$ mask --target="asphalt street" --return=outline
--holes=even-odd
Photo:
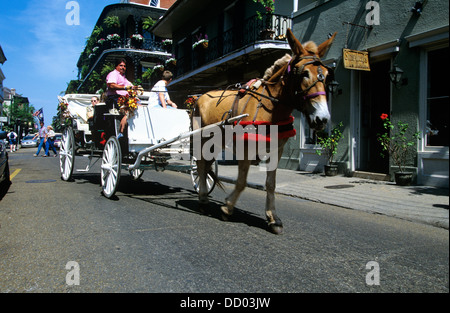
[[[10,155],[11,172],[14,176],[10,188],[0,201],[0,292],[63,293],[71,292],[182,293],[194,298],[197,293],[238,293],[247,294],[320,292],[325,293],[433,292],[448,293],[448,230],[380,215],[366,213],[281,195],[277,195],[277,211],[285,226],[283,235],[278,236],[268,232],[264,217],[265,192],[248,188],[239,200],[234,217],[226,222],[220,218],[219,207],[232,185],[225,184],[225,191],[216,188],[211,195],[211,204],[207,213],[198,210],[197,199],[188,174],[171,171],[160,172],[146,171],[140,181],[132,181],[128,173],[123,173],[116,197],[110,201],[101,195],[98,162],[90,173],[76,173],[70,183],[60,180],[58,158],[33,158],[34,149],[23,149]],[[84,158],[76,157],[76,168],[83,168],[87,162]]]

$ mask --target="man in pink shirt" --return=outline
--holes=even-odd
[[[133,86],[133,90],[138,88],[138,86],[134,86],[125,76],[126,68],[126,60],[122,58],[117,60],[115,64],[115,69],[107,75],[106,79],[107,87],[107,91],[106,93],[107,97],[106,104],[108,107],[108,109],[118,109],[117,103],[120,96],[125,96],[128,94],[126,86]],[[125,115],[121,121],[120,134],[119,132],[118,138],[122,137],[123,130],[126,124],[127,116]]]
[[[107,85],[107,90],[106,95],[110,98],[115,98],[117,103],[118,96],[125,96],[128,94],[126,90],[126,86],[132,86],[132,83],[128,81],[125,76],[126,68],[126,63],[125,59],[120,59],[116,61],[114,70],[108,74],[106,79]]]

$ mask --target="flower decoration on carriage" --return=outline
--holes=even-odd
[[[93,53],[96,53],[99,48],[98,46],[95,46],[92,50]]]
[[[164,39],[163,41],[162,39],[162,43],[164,46],[169,45],[170,45],[174,42],[170,39]]]
[[[142,35],[138,34],[133,34],[130,38],[137,41],[143,41],[144,39],[144,37]]]
[[[207,34],[204,35],[204,38],[201,33],[200,35],[196,36],[197,40],[192,46],[192,49],[196,49],[198,47],[208,48],[209,42]]]
[[[105,43],[106,40],[103,38],[101,38],[96,42],[101,45]]]
[[[72,118],[72,116],[68,108],[69,104],[64,98],[60,97],[58,97],[59,99],[59,104],[60,118],[62,121],[66,121],[71,118]]]
[[[107,34],[107,39],[105,40],[110,41],[116,41],[120,40],[121,36],[120,38],[120,35],[116,34],[109,34],[108,36]]]
[[[120,111],[124,114],[128,114],[133,115],[135,110],[137,109],[138,105],[140,105],[140,100],[138,96],[143,94],[143,88],[140,86],[138,86],[138,89],[133,89],[133,86],[127,86],[126,89],[128,93],[127,95],[119,97],[118,102],[118,103],[120,107]]]
[[[200,97],[196,96],[189,96],[184,102],[184,106],[185,105],[188,111],[190,115],[193,111],[198,98]]]

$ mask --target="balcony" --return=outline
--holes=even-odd
[[[240,25],[232,28],[220,34],[216,37],[208,39],[208,48],[198,47],[194,50],[190,44],[179,47],[178,54],[177,69],[176,76],[180,76],[184,74],[199,68],[204,65],[210,62],[232,53],[247,46],[264,41],[285,41],[285,36],[287,29],[292,27],[292,21],[289,16],[272,15],[262,19],[258,19],[254,16],[246,20]]]

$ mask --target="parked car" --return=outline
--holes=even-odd
[[[60,133],[56,133],[55,135],[54,146],[59,149],[61,145],[62,134]]]
[[[34,135],[27,135],[22,139],[21,143],[21,147],[23,148],[32,147],[36,147],[39,145],[40,139],[38,136],[36,139],[32,139],[34,138]]]
[[[9,187],[10,181],[10,175],[8,157],[8,153],[7,151],[8,147],[3,140],[7,138],[7,133],[4,131],[0,131],[0,195]]]

